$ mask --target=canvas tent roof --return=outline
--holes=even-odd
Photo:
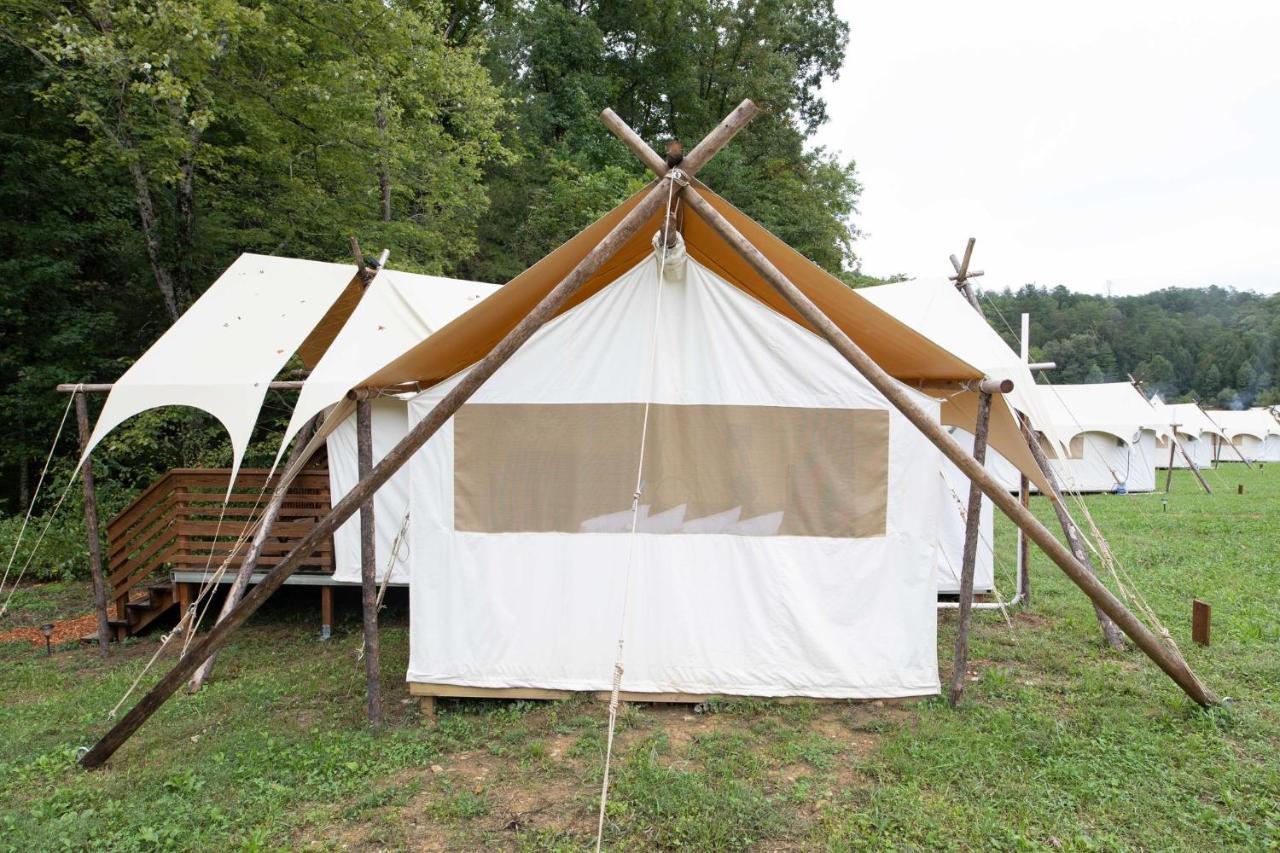
[[[1178,433],[1196,438],[1205,433],[1216,435],[1221,435],[1220,428],[1194,403],[1173,404],[1163,403],[1157,395],[1152,401],[1153,406],[1161,416],[1162,423],[1171,426],[1175,424]]]
[[[899,319],[800,254],[717,194],[695,180],[697,190],[880,366],[891,375],[908,384],[981,379],[984,369]],[[487,354],[653,187],[649,184],[486,299],[370,376],[363,384],[381,388],[415,382],[427,387],[455,375]],[[682,221],[684,244],[690,257],[763,304],[805,328],[810,327],[696,212],[685,206]],[[652,252],[651,238],[662,226],[657,214],[568,300],[561,314],[589,298]],[[1002,398],[998,397],[992,413],[990,444],[1040,485],[1041,476],[1024,443],[1014,417]],[[944,395],[943,422],[973,431],[976,417],[977,393],[950,390]]]
[[[1207,414],[1220,428],[1226,437],[1232,439],[1240,435],[1248,435],[1263,440],[1269,435],[1280,435],[1280,423],[1264,409],[1250,409],[1248,410],[1212,410]]]
[[[1073,436],[1087,432],[1108,433],[1126,442],[1133,442],[1136,432],[1145,429],[1162,434],[1167,432],[1166,426],[1159,423],[1161,419],[1158,413],[1132,384],[1125,382],[1070,385],[1040,385],[1036,390],[1048,414],[1060,432]]]

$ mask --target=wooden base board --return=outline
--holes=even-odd
[[[560,701],[579,695],[572,691],[520,687],[512,688],[492,688],[409,682],[409,695],[421,698],[463,698]],[[792,696],[776,697],[756,697],[710,694],[655,693],[620,691],[620,701],[647,703],[700,704],[716,699],[727,701],[753,699],[779,704],[812,703],[816,704],[881,702],[888,704],[910,702],[927,697],[914,697],[892,698],[882,700]],[[608,702],[611,698],[610,691],[594,691],[587,694],[599,701]]]

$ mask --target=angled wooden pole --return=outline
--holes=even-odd
[[[1023,421],[1023,431],[1030,451],[1052,492],[1049,497],[1060,526],[1077,560],[1096,576],[1096,571],[1079,529],[1062,499],[1062,491],[1054,473],[1034,434]],[[976,239],[971,237],[968,241],[963,260],[959,262],[953,254],[950,259],[957,273],[951,278],[973,308],[986,320],[968,279],[983,273],[968,271]],[[1110,647],[1117,650],[1124,649],[1123,634],[1101,608],[1095,607],[1095,613],[1104,639]],[[1029,317],[1023,315],[1027,322],[1023,324],[1029,327]],[[1023,348],[1029,350],[1029,342]]]
[[[1215,457],[1217,462],[1221,462],[1221,444],[1223,439],[1239,459],[1242,462],[1251,470],[1252,466],[1242,453],[1226,435],[1224,429],[1209,414],[1207,410],[1197,401],[1195,404],[1209,421],[1218,429],[1219,435],[1215,435]]]
[[[83,462],[81,469],[83,483],[86,536],[96,618],[99,654],[104,657],[108,655],[111,635],[108,612],[106,583],[103,568],[95,483],[92,461],[85,453],[90,437],[90,432],[86,399],[84,393],[74,393],[74,400],[78,429],[78,434]]]
[[[1103,611],[1164,671],[1195,701],[1204,706],[1218,704],[1218,698],[1202,685],[1179,654],[1165,645],[1060,542],[979,464],[927,413],[917,405],[897,382],[865,353],[691,185],[683,193],[684,201],[717,233],[865,378],[971,480],[979,484],[983,492],[1035,542],[1099,608]]]
[[[969,634],[972,612],[974,579],[983,495],[976,481],[971,481],[966,514],[966,530],[962,555],[962,567],[959,599],[957,633],[953,663],[953,671],[949,699],[953,707],[959,703],[963,695],[966,680],[969,645]],[[991,405],[991,394],[983,392],[979,394],[979,404],[976,417],[973,447],[973,458],[980,467],[985,465]]]
[[[1169,457],[1164,491],[1167,495],[1171,489],[1171,484],[1174,467],[1175,453],[1177,449],[1176,429],[1177,425],[1175,424],[1171,426],[1171,431],[1169,441],[1170,445],[1169,450]]]
[[[282,508],[292,481],[289,472],[293,471],[295,477],[301,466],[295,468],[314,430],[317,421],[314,417],[304,425],[295,438],[295,443],[288,456],[270,498],[259,519],[248,549],[225,596],[217,621],[221,622],[227,618],[242,598],[256,569],[263,550]],[[193,694],[200,689],[211,674],[216,658],[214,653],[202,662],[188,682],[187,690]],[[188,629],[194,631],[196,626],[192,624]]]
[[[1176,444],[1178,449],[1182,454],[1188,465],[1200,484],[1207,494],[1212,495],[1213,493],[1211,488],[1205,479],[1199,467],[1185,447],[1178,438],[1175,430],[1170,439]]]
[[[1018,532],[1017,562],[1018,566],[1018,592],[1020,593],[1022,606],[1029,609],[1031,605],[1031,582],[1029,570],[1029,547],[1025,532],[1019,527]],[[1018,499],[1021,506],[1025,509],[1029,509],[1030,501],[1030,482],[1026,474],[1020,474]]]
[[[360,558],[361,566],[362,620],[367,693],[367,714],[370,725],[376,729],[382,728],[383,714],[380,686],[380,652],[376,574],[375,501],[372,492],[360,507]],[[357,459],[359,480],[367,479],[373,468],[372,421],[372,404],[367,398],[356,403]]]
[[[222,647],[231,635],[273,594],[310,554],[398,471],[479,388],[539,329],[556,315],[578,289],[622,248],[663,206],[676,185],[674,174],[664,174],[645,196],[610,231],[483,359],[476,363],[450,392],[357,484],[241,602],[227,617],[194,645],[184,657],[79,760],[88,769],[99,767],[163,704],[204,659]],[[693,165],[700,167],[733,137],[743,122],[725,123],[714,129],[689,156],[700,155]],[[754,115],[754,107],[748,100],[739,109]],[[687,162],[682,171],[691,173]]]

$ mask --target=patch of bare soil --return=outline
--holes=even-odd
[[[50,642],[54,647],[69,642],[78,641],[85,636],[96,634],[97,628],[96,616],[92,612],[78,617],[54,621]],[[12,629],[0,634],[0,642],[28,642],[37,646],[45,646],[46,640],[39,625]]]

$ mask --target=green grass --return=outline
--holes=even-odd
[[[631,707],[621,716],[605,841],[613,849],[940,848],[1184,849],[1280,848],[1280,465],[1257,472],[1228,464],[1208,475],[1217,495],[1203,496],[1189,475],[1178,473],[1165,510],[1163,495],[1090,497],[1087,504],[1116,552],[1205,683],[1231,703],[1201,711],[1139,653],[1104,651],[1088,601],[1038,553],[1033,558],[1033,607],[1008,626],[997,612],[978,614],[971,650],[978,676],[958,711],[935,699],[911,704],[782,704],[754,701],[715,702],[701,715],[686,707]],[[206,691],[173,699],[100,773],[80,772],[74,756],[107,728],[106,714],[159,646],[157,634],[126,645],[104,663],[87,647],[45,655],[30,645],[0,643],[0,850],[417,847],[579,850],[593,842],[606,708],[581,698],[563,703],[442,702],[437,727],[423,727],[402,683],[407,653],[407,617],[396,608],[384,620],[384,695],[391,725],[378,737],[365,731],[355,600],[340,600],[340,622],[330,643],[317,642],[314,592],[303,591],[270,606],[234,639]],[[87,585],[62,583],[21,589],[1,629],[84,612],[90,600]],[[1188,639],[1192,597],[1213,605],[1213,646],[1201,649]],[[942,618],[938,649],[946,678],[954,627],[950,613]],[[1000,526],[997,546],[1009,553],[1011,529]],[[998,580],[1010,593],[1007,558]],[[1037,498],[1032,507],[1047,520],[1049,507]],[[142,680],[151,684],[167,657]]]

